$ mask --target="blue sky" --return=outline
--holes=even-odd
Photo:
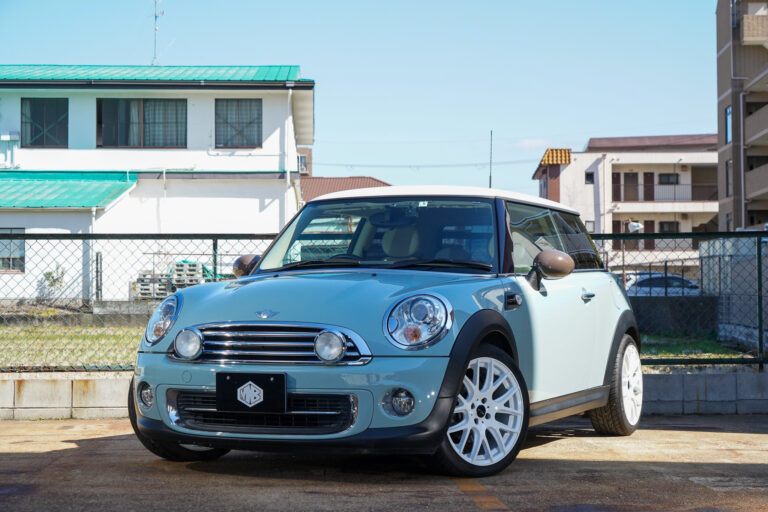
[[[315,174],[327,176],[372,175],[395,184],[454,184],[487,186],[488,136],[494,130],[494,186],[535,194],[538,186],[529,179],[546,146],[584,148],[588,137],[716,132],[715,0],[577,1],[467,1],[309,2],[163,0],[158,46],[161,65],[230,65],[299,64],[304,77],[316,80],[316,115]],[[0,0],[0,37],[3,42],[2,63],[148,64],[152,61],[153,5],[151,0],[24,0]],[[427,167],[479,162],[483,165],[462,167]],[[391,168],[368,167],[364,164],[407,166]]]

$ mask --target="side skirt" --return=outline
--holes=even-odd
[[[607,404],[609,396],[609,386],[599,386],[590,389],[530,404],[530,415],[529,426],[533,426],[545,423],[576,414],[582,413],[591,409],[602,407]]]

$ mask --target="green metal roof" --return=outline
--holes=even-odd
[[[90,65],[0,65],[0,80],[108,80],[165,81],[240,81],[273,82],[300,81],[300,66],[112,66]]]
[[[0,208],[104,208],[132,187],[136,180],[135,175],[129,175],[124,172],[65,171],[57,172],[30,171],[2,171],[0,175]]]

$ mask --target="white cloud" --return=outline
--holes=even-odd
[[[550,146],[551,146],[551,142],[547,139],[543,138],[523,138],[515,142],[515,148],[522,150],[541,150],[545,149]]]

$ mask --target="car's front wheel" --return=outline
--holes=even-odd
[[[643,400],[643,377],[640,357],[635,340],[630,335],[624,335],[613,363],[612,374],[607,405],[587,412],[594,428],[598,433],[624,436],[632,434],[636,429],[641,416]]]
[[[434,457],[434,461],[440,470],[450,474],[474,477],[488,476],[497,473],[509,465],[516,457],[526,436],[529,416],[528,390],[522,376],[511,356],[495,346],[481,345],[467,365],[445,436]]]
[[[144,447],[159,457],[172,461],[181,462],[215,460],[229,452],[230,450],[190,445],[188,446],[172,442],[153,440],[143,435],[139,430],[137,424],[136,408],[134,396],[134,382],[132,378],[129,386],[128,403],[128,409],[130,422],[135,434]]]

